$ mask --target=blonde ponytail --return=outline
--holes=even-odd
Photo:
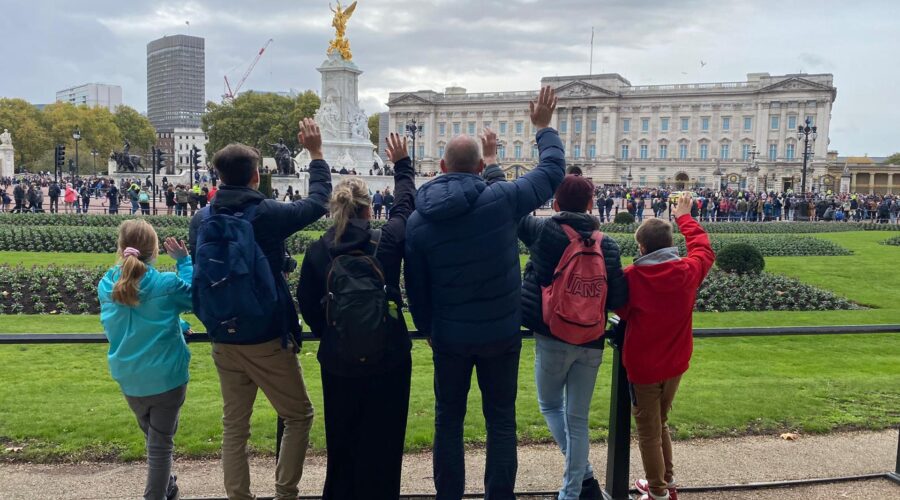
[[[346,229],[350,219],[360,217],[365,209],[370,206],[371,200],[367,184],[359,178],[350,177],[342,180],[334,187],[330,203],[330,213],[334,221],[335,231],[335,243],[339,242]]]
[[[158,237],[152,226],[142,219],[126,220],[119,226],[118,247],[118,252],[120,259],[120,275],[113,288],[112,297],[114,301],[124,305],[135,306],[139,304],[138,294],[140,281],[146,273],[148,263],[154,261],[158,254]]]

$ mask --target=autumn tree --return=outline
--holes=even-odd
[[[368,119],[368,126],[370,134],[370,138],[372,142],[375,146],[378,146],[380,141],[381,141],[379,133],[380,123],[380,113],[372,114]]]
[[[8,129],[12,137],[13,144],[15,148],[15,162],[18,168],[26,168],[32,171],[47,170],[39,167],[43,162],[39,161],[48,151],[52,151],[54,144],[48,135],[40,112],[31,104],[21,99],[0,98],[0,133],[4,129]]]

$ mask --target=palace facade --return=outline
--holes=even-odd
[[[553,123],[564,141],[568,165],[577,165],[596,183],[653,187],[665,185],[678,188],[724,186],[784,190],[800,188],[804,144],[797,136],[797,128],[807,121],[817,127],[817,139],[811,140],[807,184],[812,189],[839,189],[842,171],[828,151],[831,110],[837,94],[832,74],[794,74],[775,76],[764,73],[750,73],[743,82],[730,82],[635,86],[619,74],[545,77],[540,84],[554,87],[560,100]],[[527,104],[539,91],[468,93],[464,88],[450,87],[441,93],[430,90],[390,93],[388,123],[391,131],[404,132],[407,124],[415,118],[421,134],[416,141],[416,164],[421,172],[437,171],[447,143],[458,134],[476,135],[488,126],[500,135],[500,162],[511,178],[531,170],[538,157]]]

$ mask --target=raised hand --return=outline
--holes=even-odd
[[[531,120],[534,125],[540,130],[549,126],[551,122],[553,113],[556,108],[558,100],[552,87],[546,86],[541,89],[537,99],[529,103]]]
[[[691,193],[685,192],[680,196],[673,214],[676,219],[684,215],[691,215],[692,205],[693,201]]]
[[[164,247],[167,254],[176,261],[187,256],[188,252],[185,243],[172,237],[167,237],[164,243]]]
[[[322,140],[320,130],[318,126],[314,120],[310,118],[305,118],[299,123],[300,131],[298,135],[298,141],[310,154],[311,159],[323,159],[322,148]]]
[[[497,134],[489,128],[485,127],[482,134],[479,137],[482,144],[483,158],[486,165],[498,164],[497,155],[498,145]]]
[[[387,144],[386,151],[392,163],[396,163],[404,158],[408,157],[409,155],[407,151],[407,138],[392,131],[386,139]]]

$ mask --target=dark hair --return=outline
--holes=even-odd
[[[673,229],[671,224],[667,221],[657,218],[652,218],[644,221],[638,228],[635,234],[635,238],[638,244],[644,247],[645,255],[661,249],[674,246],[673,239]]]
[[[579,176],[583,175],[583,173],[580,167],[576,166],[570,166],[569,168],[568,166],[566,173],[570,175],[574,175]]]
[[[590,179],[577,174],[568,174],[559,186],[555,194],[555,198],[561,211],[576,212],[585,212],[588,204],[592,199],[594,188],[593,184]]]
[[[211,163],[218,172],[221,179],[224,184],[235,186],[245,186],[249,185],[255,171],[258,167],[260,156],[258,151],[254,148],[238,143],[232,143],[216,152]]]

